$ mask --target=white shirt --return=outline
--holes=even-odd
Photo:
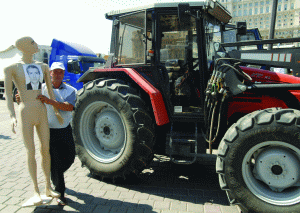
[[[47,110],[47,114],[48,118],[49,128],[53,128],[58,129],[67,127],[70,123],[72,119],[72,111],[65,111],[59,110],[59,111],[61,115],[64,120],[64,124],[60,124],[56,116],[52,105],[46,104]],[[77,92],[76,88],[73,87],[69,85],[62,83],[60,87],[58,89],[54,88],[53,89],[54,94],[57,102],[67,102],[75,106],[76,96],[76,92]],[[48,91],[45,83],[43,83],[42,86],[42,94],[49,98]]]

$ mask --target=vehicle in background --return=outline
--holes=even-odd
[[[63,82],[72,86],[79,90],[84,86],[82,82],[77,83],[77,81],[83,74],[85,72],[91,67],[103,67],[105,63],[104,59],[99,57],[90,49],[82,45],[74,43],[53,39],[51,46],[52,48],[49,66],[54,62],[59,61],[63,63],[66,69],[64,78]]]

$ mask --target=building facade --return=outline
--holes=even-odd
[[[217,0],[231,13],[232,17],[231,23],[234,24],[239,21],[247,21],[247,28],[258,28],[260,32],[263,39],[269,39],[269,32],[271,24],[271,17],[273,2],[273,0]],[[300,37],[300,0],[278,0],[277,12],[275,30],[274,38],[287,38]]]

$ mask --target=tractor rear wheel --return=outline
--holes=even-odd
[[[142,171],[153,158],[152,148],[154,144],[154,128],[153,121],[147,110],[144,102],[139,95],[137,91],[120,80],[112,79],[97,79],[86,84],[77,94],[77,99],[72,123],[73,131],[77,154],[82,163],[95,175],[111,178],[124,177],[133,173],[137,174]]]
[[[228,198],[232,204],[238,204],[244,212],[254,212],[265,213],[283,212],[287,213],[296,212],[300,212],[300,127],[300,111],[292,109],[269,108],[264,110],[256,111],[243,117],[236,123],[231,126],[223,138],[218,149],[218,156],[216,165],[216,169],[219,176],[220,187],[227,192]]]

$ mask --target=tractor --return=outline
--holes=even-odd
[[[265,42],[273,43],[276,41],[247,41],[232,43],[223,43],[227,30],[226,25],[231,18],[230,13],[215,0],[203,0],[189,3],[157,3],[136,8],[108,12],[105,17],[112,21],[111,53],[104,68],[91,68],[77,81],[84,83],[83,88],[78,90],[72,125],[77,154],[83,165],[89,169],[92,174],[109,179],[127,178],[134,174],[138,174],[150,165],[155,154],[169,155],[171,161],[178,164],[204,163],[215,160],[220,186],[227,193],[230,203],[239,205],[244,212],[300,212],[300,110],[300,77],[277,73],[251,67],[250,65],[292,67],[294,74],[299,70],[299,48],[268,50],[242,50],[229,46],[254,45],[261,45]],[[246,25],[242,24],[233,29],[241,36],[247,32]],[[217,148],[217,155],[212,154]]]

